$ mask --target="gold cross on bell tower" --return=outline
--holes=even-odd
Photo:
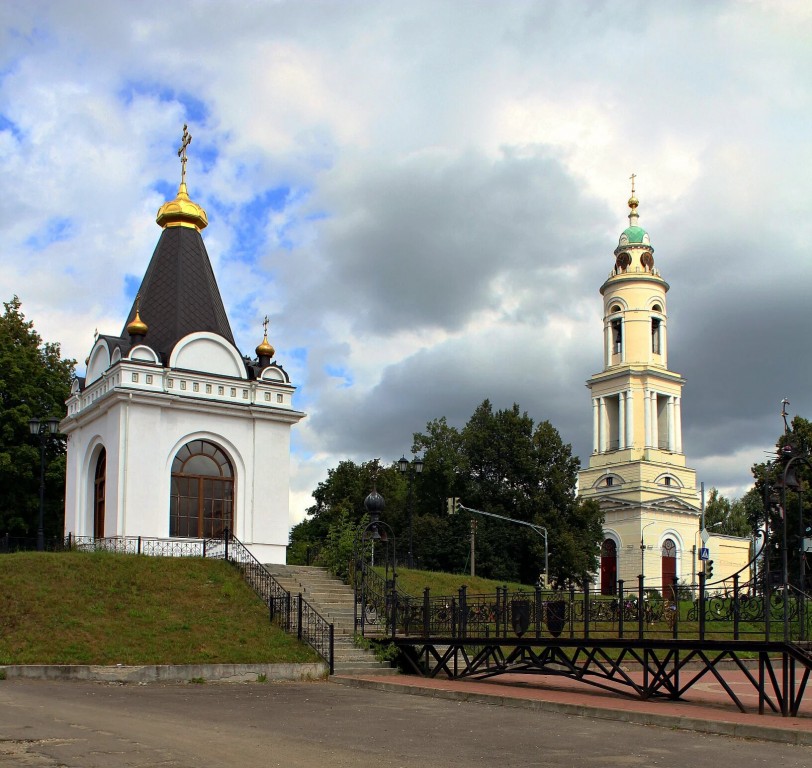
[[[635,191],[634,185],[635,183],[636,174],[632,173],[630,177],[632,185],[631,188],[631,194],[633,198]]]
[[[185,180],[187,157],[186,149],[191,142],[192,138],[191,134],[189,133],[187,124],[184,124],[183,129],[182,143],[178,151],[178,155],[181,159],[182,169],[182,173],[181,184],[185,184]]]

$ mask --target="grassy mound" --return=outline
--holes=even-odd
[[[187,558],[160,558],[102,553],[20,553],[0,556],[0,664],[163,664],[311,662],[319,659],[315,652],[269,623],[267,609],[232,566],[221,561]]]
[[[514,582],[507,582],[466,575],[401,568],[397,569],[397,582],[400,589],[413,597],[418,597],[422,596],[424,588],[429,587],[433,596],[451,596],[456,594],[461,586],[467,586],[469,594],[495,594],[497,587],[507,586],[511,591],[520,591],[534,592],[535,586],[522,585]],[[385,572],[380,568],[375,568],[382,576]]]

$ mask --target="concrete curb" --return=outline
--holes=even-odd
[[[226,664],[111,666],[83,665],[12,665],[0,666],[0,670],[4,671],[6,679],[31,679],[128,683],[182,682],[257,682],[260,676],[264,675],[266,681],[302,681],[324,679],[329,671],[325,663],[294,664],[290,663],[275,664]]]
[[[601,708],[591,706],[503,696],[496,694],[451,690],[383,682],[365,679],[332,676],[330,682],[351,687],[379,690],[387,692],[431,697],[461,702],[467,702],[526,709],[543,712],[553,712],[566,715],[672,728],[707,734],[713,734],[807,746],[812,746],[812,732],[792,730],[757,724],[743,724],[721,720],[715,721],[695,717]]]

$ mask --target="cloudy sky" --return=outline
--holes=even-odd
[[[176,153],[184,121],[193,135],[187,179],[191,196],[206,209],[211,223],[204,236],[239,347],[252,355],[267,312],[277,357],[299,387],[295,404],[309,416],[294,429],[292,517],[300,519],[315,485],[341,458],[394,460],[410,449],[411,435],[436,416],[460,426],[486,396],[499,408],[518,402],[536,420],[549,419],[585,462],[591,449],[591,403],[584,381],[602,367],[600,287],[613,264],[618,235],[628,223],[629,175],[636,172],[640,222],[650,233],[658,267],[669,284],[669,364],[688,379],[683,400],[684,448],[701,481],[733,496],[747,490],[751,463],[765,458],[781,429],[780,400],[789,397],[790,413],[812,418],[812,183],[812,6],[806,0],[715,2],[440,1],[110,2],[4,0],[0,5],[0,297],[18,296],[41,334],[83,365],[96,330],[118,334],[160,233],[154,213],[176,191],[181,171]]]

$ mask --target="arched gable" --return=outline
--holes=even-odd
[[[93,348],[90,355],[87,368],[86,383],[88,384],[100,378],[105,371],[109,369],[111,362],[111,353],[107,342],[104,338],[99,338]]]
[[[285,383],[289,383],[290,379],[286,372],[281,367],[274,365],[270,365],[263,369],[259,380],[266,381],[276,381]]]
[[[146,345],[137,345],[128,354],[128,359],[143,361],[159,365],[160,361],[159,357],[155,351]]]
[[[175,346],[172,351],[169,362],[171,368],[223,375],[243,379],[247,378],[245,365],[237,349],[221,336],[210,332],[197,332],[188,335],[181,339]]]

